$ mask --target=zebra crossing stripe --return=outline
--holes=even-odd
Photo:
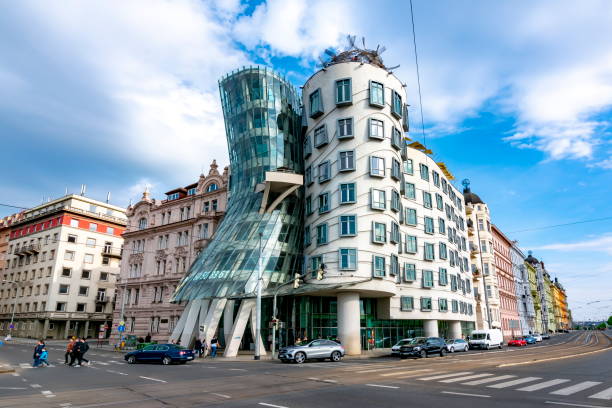
[[[393,376],[397,376],[407,374],[411,374],[420,375],[419,372],[430,371],[432,371],[432,369],[420,369],[418,370],[403,371],[397,372],[387,373],[383,374],[379,374],[379,375],[384,377]]]
[[[463,376],[458,378],[452,378],[439,381],[439,382],[444,383],[450,383],[462,381],[472,379],[486,377],[494,375],[490,373],[484,373],[482,374],[477,374],[464,377]]]
[[[574,385],[569,387],[563,388],[552,392],[549,394],[567,396],[587,389],[595,386],[601,384],[601,382],[590,381],[586,381]]]
[[[543,379],[539,377],[524,377],[526,378],[521,378],[497,384],[487,386],[490,388],[494,388],[498,389],[505,388],[524,383]]]
[[[464,385],[479,385],[494,382],[517,377],[514,375],[503,375],[501,376],[500,376],[488,378],[462,383]]]
[[[417,379],[423,381],[434,380],[451,377],[466,375],[473,374],[473,372],[457,372],[455,373],[447,374],[421,378]]]
[[[547,388],[570,381],[571,380],[565,379],[556,379],[548,381],[547,381],[540,383],[517,389],[519,390],[517,391],[521,391],[530,392],[540,390],[546,388]]]
[[[612,387],[609,388],[593,395],[589,396],[589,398],[601,399],[610,400],[612,399]]]

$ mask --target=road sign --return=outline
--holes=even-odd
[[[124,332],[125,330],[125,326],[121,325],[119,326],[118,326],[117,330],[120,332]]]
[[[9,327],[10,329],[14,329],[14,327],[15,329],[14,324],[11,323]]]

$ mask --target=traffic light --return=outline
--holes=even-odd
[[[294,278],[294,286],[293,284],[294,289],[297,289],[299,287],[300,283],[300,279],[301,275],[299,273],[295,273]]]
[[[325,264],[321,264],[319,267],[319,270],[318,268],[316,278],[317,280],[321,280],[323,279],[326,272],[325,269]]]

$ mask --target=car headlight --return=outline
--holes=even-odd
[[[418,346],[416,347],[414,347],[413,350],[415,351],[419,351],[422,349]]]

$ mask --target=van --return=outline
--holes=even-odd
[[[497,347],[501,349],[503,345],[503,335],[500,329],[488,329],[486,330],[475,330],[471,332],[469,342],[470,348],[474,348],[489,349],[493,347]]]

